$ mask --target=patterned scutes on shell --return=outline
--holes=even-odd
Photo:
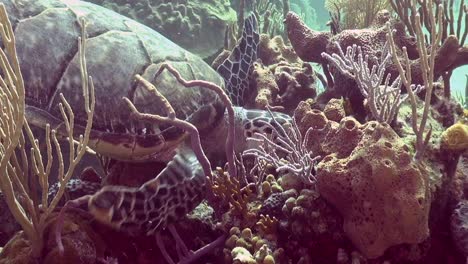
[[[200,79],[223,85],[223,80],[209,65],[151,29],[116,13],[96,5],[84,2],[67,0],[63,1],[54,0],[26,1],[22,6],[11,0],[5,0],[5,5],[15,28],[18,54],[26,89],[27,104],[45,110],[58,119],[62,119],[58,107],[60,100],[59,93],[63,94],[73,108],[76,124],[85,125],[86,116],[84,109],[78,54],[78,39],[81,30],[77,18],[82,15],[87,23],[87,32],[86,57],[88,73],[92,76],[95,88],[96,102],[93,129],[98,132],[98,137],[120,137],[120,135],[134,135],[135,140],[144,141],[147,135],[158,134],[169,127],[161,127],[157,124],[146,124],[132,120],[127,105],[123,102],[122,97],[129,97],[140,112],[165,115],[165,111],[161,105],[155,104],[154,96],[134,80],[135,74],[139,74],[154,84],[157,88],[170,102],[174,108],[178,117],[184,119],[191,115],[201,107],[217,100],[217,96],[211,90],[195,88],[186,88],[179,84],[171,74],[166,71],[156,78],[155,74],[161,63],[169,63],[179,71],[183,77],[189,80]],[[168,133],[176,138],[180,138],[184,133]]]

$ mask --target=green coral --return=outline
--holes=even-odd
[[[92,2],[103,6],[123,15],[131,18],[161,33],[184,48],[202,57],[207,57],[212,55],[222,48],[224,43],[223,37],[226,26],[234,24],[237,20],[237,13],[231,8],[229,0],[171,0],[173,1],[161,0],[148,1],[140,0],[122,0],[118,1],[108,0],[89,0]]]
[[[189,1],[187,7],[197,9],[203,12],[207,15],[213,16],[217,18],[222,21],[229,23],[233,23],[237,21],[237,14],[231,7],[229,0],[203,0],[199,1]]]

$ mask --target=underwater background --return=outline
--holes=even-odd
[[[11,0],[0,0],[0,264],[106,263],[110,264],[185,263],[285,264],[296,263],[383,264],[468,263],[468,2],[464,0]]]

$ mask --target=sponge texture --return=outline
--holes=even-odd
[[[381,256],[386,249],[394,245],[405,243],[420,243],[429,236],[428,221],[430,202],[430,197],[428,177],[418,165],[412,161],[412,156],[409,149],[400,138],[387,124],[383,124],[373,121],[361,124],[352,117],[344,117],[338,125],[335,121],[330,121],[318,110],[309,109],[307,112],[302,109],[301,130],[310,127],[317,127],[317,133],[310,133],[309,142],[317,142],[311,146],[325,156],[317,167],[317,182],[320,195],[336,207],[344,218],[344,231],[356,247],[369,258],[375,258]]]

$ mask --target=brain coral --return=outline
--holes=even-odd
[[[468,125],[461,123],[456,123],[450,127],[445,130],[442,134],[441,139],[441,148],[449,151],[458,152],[462,152],[468,149]]]
[[[344,231],[357,248],[369,258],[380,257],[389,246],[405,243],[419,243],[429,236],[428,217],[430,202],[427,178],[413,162],[409,149],[401,140],[397,134],[386,124],[380,124],[374,121],[369,122],[363,125],[351,118],[344,118],[340,124],[336,136],[343,135],[342,140],[357,142],[356,146],[348,156],[343,157],[339,152],[328,155],[318,164],[317,171],[318,188],[321,195],[338,209],[344,218]],[[351,137],[357,137],[356,141]]]
[[[409,149],[392,129],[386,124],[380,124],[374,121],[369,122],[363,125],[351,117],[343,117],[339,123],[328,119],[322,111],[312,108],[310,102],[301,102],[296,110],[295,115],[299,128],[302,133],[311,128],[307,148],[316,154],[324,157],[317,167],[317,182],[320,195],[337,208],[344,219],[344,231],[357,248],[369,258],[380,257],[389,246],[405,243],[419,243],[429,235],[428,222],[428,216],[430,204],[427,175],[420,170],[412,161],[412,157]]]
[[[223,37],[226,26],[235,23],[237,19],[237,14],[230,6],[230,0],[153,0],[149,1],[145,0],[89,0],[89,1],[103,6],[137,21],[148,26],[161,33],[184,48],[202,57],[207,57],[212,55],[224,46]]]

